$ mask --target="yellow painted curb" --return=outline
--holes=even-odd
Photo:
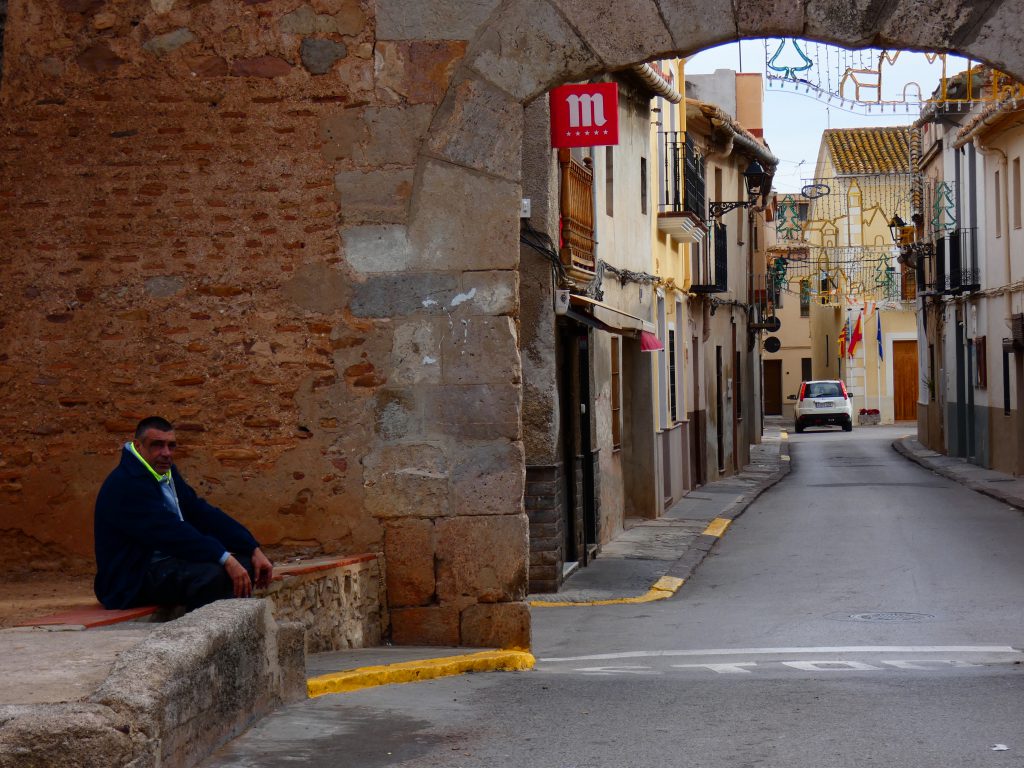
[[[645,594],[637,597],[619,598],[581,602],[555,602],[531,601],[530,606],[535,607],[580,607],[646,603],[665,599],[674,595],[683,584],[685,580],[679,577],[663,576],[657,580]]]
[[[722,536],[731,523],[731,520],[720,518],[715,518],[707,527],[703,532],[703,534],[718,537]]]
[[[307,691],[310,699],[327,694],[350,692],[376,686],[416,682],[471,672],[506,671],[530,670],[535,666],[535,657],[527,651],[507,650],[496,650],[454,656],[365,667],[317,676],[307,680]]]
[[[788,440],[789,438],[789,433],[784,430],[780,433],[782,441],[783,440]]]

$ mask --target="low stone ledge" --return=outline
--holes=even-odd
[[[389,624],[386,599],[383,554],[310,561],[280,568],[284,576],[259,593],[271,603],[273,614],[278,621],[296,622],[305,628],[306,653],[313,653],[375,646],[380,644]]]
[[[107,678],[85,703],[0,707],[0,767],[5,768],[153,768],[183,768],[194,765],[218,747],[282,703],[306,698],[304,629],[300,624],[276,622],[267,600],[222,600],[154,629],[146,639],[121,654]]]

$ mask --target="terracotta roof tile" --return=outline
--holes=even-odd
[[[827,145],[837,173],[842,174],[868,174],[909,172],[910,156],[909,147],[911,126],[885,127],[842,129],[829,129],[825,131],[823,139]]]

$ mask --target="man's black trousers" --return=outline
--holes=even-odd
[[[153,561],[146,572],[143,587],[135,602],[139,605],[155,604],[169,606],[184,606],[187,612],[220,599],[225,599],[234,597],[233,582],[222,565],[215,563],[199,563],[172,557],[163,557]],[[236,559],[247,569],[251,579],[255,580],[254,570],[250,557],[235,555]]]

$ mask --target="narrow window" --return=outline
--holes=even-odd
[[[647,159],[641,156],[640,161],[640,193],[641,213],[646,216],[648,208],[648,193],[647,170]]]
[[[996,170],[994,176],[994,182],[995,192],[994,196],[995,228],[995,233],[996,237],[1001,237],[1002,231],[1001,188],[1001,182],[1000,171]]]
[[[723,182],[722,169],[716,167],[714,173],[714,180],[715,202],[722,202]]]
[[[830,368],[831,351],[830,348],[830,338],[828,334],[826,334],[825,339],[825,353],[824,357],[825,361],[825,367]]]
[[[1012,173],[1013,199],[1013,220],[1015,228],[1020,229],[1022,225],[1021,179],[1020,158],[1018,157],[1013,160]]]
[[[605,191],[606,213],[609,216],[613,216],[614,210],[614,198],[613,193],[614,171],[613,146],[607,146],[605,152]]]
[[[801,358],[801,381],[807,381],[812,380],[812,358],[805,358]]]
[[[976,388],[984,389],[987,388],[987,336],[980,336],[975,339],[976,363],[976,380],[975,384]]]
[[[742,368],[741,365],[741,353],[737,350],[735,354],[734,375],[734,398],[736,417],[737,420],[742,420],[743,416]]]
[[[928,348],[929,352],[929,371],[927,384],[929,391],[929,401],[934,402],[936,398],[936,380],[935,357],[935,348],[933,344],[930,344]]]
[[[668,353],[669,379],[668,384],[669,406],[670,419],[673,424],[679,421],[677,405],[677,386],[675,330],[669,327],[668,332]]]
[[[800,281],[800,317],[805,318],[809,317],[810,311],[810,299],[811,295],[810,286],[810,281],[807,277]]]
[[[612,440],[614,449],[619,449],[621,445],[621,406],[622,398],[620,364],[620,338],[616,335],[612,335],[611,340],[611,405],[612,427]]]
[[[1002,375],[1003,381],[1003,399],[1004,415],[1011,416],[1010,372],[1010,353],[1004,347],[1003,354],[1003,366]]]

